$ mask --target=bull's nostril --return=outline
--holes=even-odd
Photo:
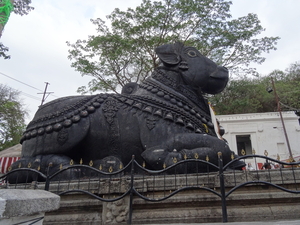
[[[228,79],[228,74],[229,72],[227,68],[222,66],[217,66],[217,68],[209,75],[211,78],[220,79]]]
[[[188,68],[188,63],[186,61],[182,61],[179,65],[179,68],[183,70],[187,70]]]
[[[217,68],[220,72],[221,71],[228,72],[228,69],[224,66],[222,66],[218,65]]]

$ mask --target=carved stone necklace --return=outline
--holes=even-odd
[[[173,72],[169,76],[165,73],[160,70],[155,70],[152,77],[148,79],[139,86],[145,89],[150,92],[157,95],[158,97],[175,105],[186,110],[188,112],[193,115],[199,114],[196,118],[201,119],[204,123],[208,123],[210,126],[214,126],[210,123],[211,119],[207,100],[202,97],[203,96],[198,96],[195,92],[188,87],[183,85],[182,82],[178,82],[179,78],[177,76],[180,74]]]
[[[177,123],[180,121],[185,120],[185,126],[190,129],[196,131],[194,132],[208,133],[215,136],[214,127],[211,121],[207,100],[202,97],[200,98],[190,89],[182,84],[180,81],[179,83],[178,72],[171,71],[170,77],[160,70],[155,70],[153,76],[138,86],[146,90],[157,97],[153,97],[150,95],[133,95],[132,97],[137,100],[138,99],[144,102],[152,103],[153,107],[158,106],[160,107],[160,110],[155,114],[160,115],[161,110],[166,112],[167,118]]]

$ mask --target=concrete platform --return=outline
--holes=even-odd
[[[42,225],[43,223],[45,213],[50,211],[59,209],[60,201],[60,197],[52,193],[42,190],[28,190],[6,189],[0,189],[0,224],[4,225],[17,224],[31,224]]]

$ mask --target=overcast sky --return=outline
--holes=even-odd
[[[70,66],[71,62],[67,59],[68,53],[68,48],[66,41],[73,43],[78,39],[86,39],[88,35],[95,34],[95,27],[90,21],[90,19],[99,17],[103,19],[117,7],[124,11],[129,7],[133,8],[141,3],[142,0],[112,0],[108,1],[90,0],[33,0],[32,6],[36,8],[26,16],[21,16],[12,14],[6,26],[0,41],[9,48],[10,60],[4,60],[0,57],[0,83],[7,85],[22,92],[21,98],[23,99],[24,106],[29,112],[29,116],[26,121],[29,122],[33,117],[41,102],[42,94],[37,94],[43,92],[45,87],[45,82],[49,82],[48,91],[54,93],[47,98],[46,102],[53,100],[58,97],[73,95],[77,95],[76,91],[79,86],[85,85],[92,79],[89,77],[83,77]],[[247,15],[247,13],[256,13],[266,31],[261,35],[266,36],[278,36],[281,38],[278,43],[277,50],[264,55],[266,58],[265,64],[255,66],[260,74],[266,75],[276,69],[285,70],[290,64],[300,60],[300,28],[299,24],[300,18],[300,0],[232,0],[233,4],[231,7],[231,13],[234,18]]]

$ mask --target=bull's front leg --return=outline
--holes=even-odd
[[[162,169],[164,164],[167,166],[174,164],[174,159],[176,158],[175,162],[180,161],[184,159],[194,159],[196,158],[204,160],[209,159],[209,163],[210,162],[218,166],[218,152],[221,152],[225,163],[229,162],[231,159],[232,152],[226,142],[215,137],[209,135],[203,134],[195,134],[186,133],[175,135],[166,140],[162,145],[158,146],[154,146],[150,148],[145,150],[142,154],[142,156],[148,164],[152,166],[155,169]]]

